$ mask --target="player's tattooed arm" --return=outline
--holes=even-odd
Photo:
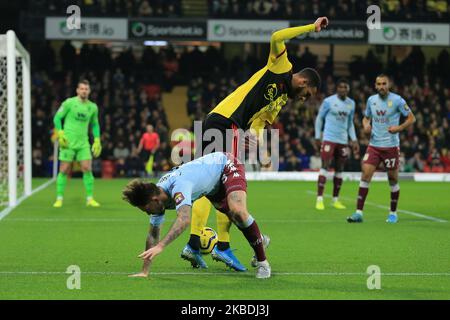
[[[169,244],[174,240],[182,233],[183,233],[190,223],[191,207],[192,206],[184,205],[177,210],[177,217],[167,234],[159,243],[163,248]]]
[[[166,236],[156,245],[140,254],[139,257],[145,260],[147,259],[151,260],[163,251],[163,249],[175,239],[189,226],[190,222],[191,207],[187,205],[182,205],[177,211],[177,217]]]
[[[158,226],[154,226],[150,224],[150,227],[148,235],[147,235],[145,251],[153,247],[158,244],[160,236],[160,227]],[[143,261],[145,262],[144,263],[142,272],[146,274],[148,274],[149,269],[151,262],[152,261],[147,259]]]
[[[150,250],[148,249],[152,248],[158,244],[160,235],[160,226],[155,226],[151,224],[150,225],[150,226],[148,234],[146,240],[145,250]],[[146,277],[148,276],[151,263],[151,259],[144,259],[142,270],[140,273],[130,275],[130,277]]]

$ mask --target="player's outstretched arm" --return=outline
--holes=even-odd
[[[153,226],[151,223],[150,226],[148,234],[146,240],[145,250],[148,250],[153,247],[159,242],[160,232],[160,227],[158,226]],[[140,273],[129,275],[129,277],[147,277],[149,272],[149,269],[151,264],[151,260],[145,259],[143,263],[142,271]]]
[[[326,28],[328,24],[328,17],[320,17],[312,24],[301,26],[288,28],[276,31],[272,34],[271,39],[271,45],[270,58],[276,58],[283,53],[286,48],[284,42],[288,40],[296,37],[304,33],[311,32],[315,31],[318,32],[322,30],[322,28]]]
[[[182,233],[183,233],[190,223],[191,211],[191,206],[187,205],[182,205],[177,211],[177,217],[175,221],[166,235],[157,245],[153,247],[139,255],[140,258],[147,259],[151,260],[163,251],[164,248],[174,240]]]

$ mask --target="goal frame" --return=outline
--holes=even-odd
[[[23,165],[24,193],[21,198],[31,195],[32,191],[32,154],[31,131],[31,89],[30,66],[30,56],[17,37],[14,31],[10,30],[4,36],[7,70],[7,114],[8,168],[8,201],[9,207],[15,207],[22,199],[18,199],[17,188],[17,175],[18,171],[17,164],[17,125],[16,120],[18,108],[23,108],[23,158]],[[22,61],[22,84],[23,106],[17,106],[17,100],[16,93],[17,87],[16,60],[19,57]]]

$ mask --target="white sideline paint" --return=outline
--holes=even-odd
[[[249,181],[317,181],[319,173],[318,171],[284,172],[279,172],[275,171],[271,172],[256,172],[248,171],[245,178]],[[409,173],[399,172],[399,180],[404,180],[420,182],[450,182],[450,173]],[[342,175],[344,181],[360,181],[361,176],[361,172],[343,172]],[[372,181],[387,181],[387,175],[383,172],[376,172],[372,178]],[[327,174],[333,174],[330,170]]]
[[[231,272],[206,272],[200,271],[198,272],[150,272],[149,276],[178,276],[182,275],[193,276],[215,276],[219,275],[230,276],[248,276],[255,277],[252,272],[243,273]],[[281,276],[367,276],[367,273],[361,272],[273,272],[272,275]],[[425,276],[430,277],[437,276],[446,277],[450,276],[450,272],[388,272],[386,273],[381,273],[382,276],[414,277],[420,277]],[[0,271],[0,275],[66,275],[67,273],[63,271]],[[105,271],[84,271],[80,272],[85,275],[102,275],[106,276],[123,275],[129,275],[134,273],[132,272],[123,272],[113,271],[109,272]]]
[[[1,211],[0,214],[0,220],[1,220],[5,217],[13,210],[24,200],[34,194],[44,189],[48,186],[55,181],[55,179],[51,179],[38,187],[36,189],[32,190],[31,194],[22,196],[22,197],[18,199],[15,206],[13,207],[8,207]]]
[[[66,222],[70,223],[77,222],[119,222],[142,223],[147,223],[148,219],[144,221],[143,220],[119,218],[8,218],[5,222],[62,222],[62,223]],[[336,220],[328,219],[307,219],[303,220],[301,219],[259,219],[258,221],[266,223],[329,223],[336,222]],[[171,222],[176,221],[173,219],[166,219],[165,222]]]
[[[447,222],[449,221],[443,219],[437,218],[431,216],[416,212],[407,210],[399,209],[396,211],[398,212],[414,216],[433,221],[443,223]],[[372,202],[366,201],[365,204],[373,206],[382,209],[386,210],[390,210],[390,208],[386,206],[381,205]],[[346,197],[340,197],[338,198],[343,199],[349,201],[356,200]],[[316,193],[312,191],[307,191],[307,193],[312,195],[316,195]],[[323,195],[328,198],[332,198],[333,197],[327,194]]]

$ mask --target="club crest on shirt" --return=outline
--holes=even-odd
[[[393,105],[393,104],[392,100],[388,100],[388,107],[392,107]]]
[[[174,196],[174,200],[176,204],[177,205],[178,205],[185,199],[184,195],[180,192],[176,192]]]

